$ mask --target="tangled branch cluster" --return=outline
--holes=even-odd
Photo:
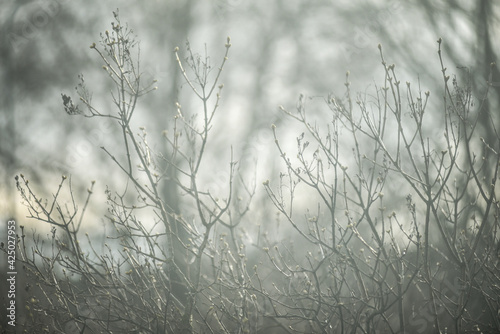
[[[147,141],[147,130],[132,126],[139,100],[155,89],[154,82],[143,82],[134,32],[122,24],[116,12],[112,30],[104,32],[100,46],[92,45],[115,88],[110,94],[116,110],[107,113],[94,106],[82,75],[77,89],[82,107],[63,94],[66,113],[95,118],[110,118],[119,125],[124,153],[102,148],[128,181],[123,191],[107,190],[107,224],[112,228],[105,243],[98,245],[80,230],[93,192],[93,182],[81,209],[74,199],[70,179],[63,177],[54,196],[47,201],[38,196],[23,174],[15,181],[31,217],[53,227],[48,241],[20,234],[19,253],[27,274],[37,284],[21,324],[28,330],[40,329],[49,332],[215,333],[296,332],[306,333],[455,332],[476,331],[489,334],[500,331],[500,283],[499,202],[496,196],[499,165],[500,136],[490,143],[479,136],[481,104],[475,106],[470,86],[461,87],[457,78],[451,80],[441,60],[444,97],[440,110],[429,116],[428,103],[431,95],[399,81],[394,65],[388,65],[379,47],[385,78],[372,97],[352,97],[348,74],[344,98],[327,97],[323,110],[309,112],[307,98],[301,97],[294,112],[282,107],[282,112],[305,131],[296,138],[296,153],[290,154],[282,144],[278,127],[272,126],[276,147],[286,169],[274,180],[264,182],[264,189],[279,215],[277,219],[291,228],[288,237],[274,239],[259,231],[257,249],[251,255],[239,224],[253,214],[250,205],[256,189],[237,178],[237,163],[230,157],[225,197],[218,198],[203,184],[200,174],[210,167],[204,158],[209,146],[212,127],[224,86],[219,82],[231,45],[228,37],[224,58],[216,69],[211,66],[209,58],[196,55],[188,45],[186,59],[181,59],[178,47],[174,51],[180,71],[200,106],[199,122],[178,104],[172,127],[164,136],[169,154],[156,153]],[[173,181],[184,204],[180,211],[164,198],[161,188],[168,181]],[[306,193],[316,209],[310,210],[297,198]],[[60,197],[63,189],[69,189],[71,202],[65,205]],[[432,124],[440,124],[441,133],[436,137]],[[243,189],[242,195],[235,199],[234,188]]]

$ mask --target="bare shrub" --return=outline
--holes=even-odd
[[[485,333],[498,331],[498,295],[499,269],[498,200],[496,196],[499,162],[497,133],[495,143],[487,143],[478,133],[478,120],[481,115],[481,102],[473,99],[470,85],[462,86],[448,75],[443,63],[444,106],[430,115],[427,109],[430,93],[400,83],[394,65],[387,64],[379,45],[385,76],[382,86],[377,87],[374,96],[353,98],[347,75],[346,82],[347,91],[343,98],[329,97],[325,102],[329,109],[316,120],[307,110],[307,100],[301,96],[295,112],[281,108],[285,114],[301,124],[305,131],[297,139],[297,152],[289,155],[283,149],[274,125],[275,142],[287,170],[280,178],[276,189],[268,180],[264,184],[270,198],[300,239],[306,241],[305,259],[289,254],[286,244],[265,251],[281,276],[275,279],[288,284],[262,294],[270,304],[281,304],[281,308],[269,310],[269,316],[298,321],[291,328],[306,332],[444,332],[448,330],[456,333],[475,330]],[[312,189],[316,194],[317,208],[306,213],[293,211],[295,193]]]
[[[282,112],[305,131],[296,138],[297,151],[288,155],[273,124],[276,147],[286,170],[263,184],[269,199],[279,213],[277,221],[291,228],[288,238],[272,237],[260,231],[256,264],[248,268],[247,244],[242,240],[240,223],[253,212],[249,206],[256,190],[237,177],[237,163],[232,159],[227,162],[228,184],[219,186],[227,195],[217,198],[200,179],[200,174],[212,167],[203,159],[210,146],[210,133],[224,86],[218,81],[228,58],[230,39],[225,46],[226,52],[218,67],[212,68],[209,57],[198,56],[188,45],[184,61],[176,47],[175,52],[183,77],[200,106],[198,117],[177,105],[177,113],[164,137],[169,154],[155,153],[145,128],[134,127],[134,113],[141,100],[155,89],[154,82],[142,82],[137,42],[133,33],[116,14],[112,29],[102,34],[101,44],[91,46],[103,61],[103,69],[115,86],[110,95],[116,110],[106,113],[92,104],[91,95],[82,76],[77,88],[79,102],[63,94],[63,106],[69,115],[111,119],[120,127],[123,152],[113,152],[102,148],[128,181],[122,190],[107,189],[107,224],[113,228],[101,246],[91,236],[82,235],[81,227],[94,190],[92,182],[83,206],[76,204],[69,179],[64,176],[52,198],[42,200],[23,174],[15,180],[31,218],[53,226],[47,241],[38,235],[28,236],[21,230],[19,254],[28,275],[36,284],[35,296],[26,303],[28,311],[22,324],[27,331],[68,332],[198,333],[243,332],[363,333],[388,332],[499,332],[500,277],[498,220],[499,206],[496,194],[499,164],[499,142],[486,142],[479,134],[482,101],[474,101],[469,82],[463,86],[441,66],[444,94],[441,110],[428,111],[430,93],[399,82],[394,65],[388,65],[380,49],[385,78],[370,96],[353,97],[347,74],[345,96],[325,98],[324,110],[309,112],[307,97],[301,97],[294,112],[281,107]],[[175,209],[160,189],[167,182],[175,186],[182,204]],[[65,205],[59,195],[64,188],[71,194],[72,201]],[[237,182],[244,196],[234,201],[234,187]],[[309,200],[298,204],[297,196],[305,193]]]

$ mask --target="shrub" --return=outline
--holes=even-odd
[[[178,47],[174,51],[184,79],[201,106],[199,119],[177,104],[177,113],[163,139],[168,147],[168,154],[158,154],[148,142],[146,129],[134,127],[134,112],[144,96],[155,90],[154,82],[142,82],[134,34],[115,13],[111,31],[104,32],[100,45],[91,46],[104,63],[102,67],[114,85],[111,95],[116,111],[105,113],[91,103],[91,95],[82,76],[78,85],[79,103],[63,94],[64,108],[69,115],[111,119],[119,125],[124,153],[103,149],[116,168],[128,178],[123,191],[106,190],[108,210],[105,221],[113,228],[103,247],[96,246],[93,238],[80,232],[93,191],[93,182],[81,210],[73,199],[67,206],[60,199],[63,188],[74,194],[64,175],[53,198],[45,200],[38,196],[25,176],[15,177],[18,188],[32,218],[53,226],[48,243],[36,235],[29,239],[21,229],[19,253],[28,275],[36,284],[35,296],[27,302],[27,312],[22,324],[27,331],[72,332],[135,332],[139,333],[238,332],[370,333],[381,332],[497,332],[500,328],[499,318],[500,254],[498,228],[499,205],[496,196],[499,163],[498,142],[486,142],[480,135],[481,101],[475,101],[468,81],[463,87],[455,77],[451,79],[442,63],[443,104],[429,116],[428,105],[430,93],[400,82],[394,65],[388,65],[379,46],[385,76],[381,86],[375,87],[373,95],[353,97],[347,74],[344,97],[329,96],[319,110],[309,111],[309,99],[301,96],[294,112],[282,107],[283,113],[305,131],[296,137],[297,153],[287,154],[278,127],[272,126],[276,147],[286,170],[263,185],[269,199],[279,213],[278,222],[290,227],[288,236],[274,238],[259,230],[255,265],[251,265],[240,222],[256,213],[250,206],[255,190],[237,176],[237,163],[231,158],[227,167],[226,195],[218,199],[202,181],[203,169],[212,170],[204,157],[210,146],[210,134],[224,86],[218,82],[231,46],[229,37],[225,46],[226,52],[218,68],[212,68],[207,57],[200,57],[188,46],[186,60],[181,60]],[[161,189],[167,183],[177,190],[181,205],[172,205]],[[235,201],[234,189],[236,182],[246,193]]]

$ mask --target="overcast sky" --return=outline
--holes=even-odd
[[[208,157],[217,166],[227,166],[231,144],[235,149],[235,157],[250,152],[258,154],[257,184],[272,176],[271,161],[276,155],[270,130],[270,124],[284,122],[277,106],[294,107],[300,93],[320,101],[331,93],[342,97],[346,70],[350,72],[350,78],[355,92],[365,92],[384,78],[377,46],[383,42],[385,55],[389,62],[398,64],[401,81],[421,82],[422,90],[432,89],[436,81],[429,71],[439,74],[436,38],[441,37],[455,45],[465,67],[473,65],[473,48],[465,48],[476,38],[467,17],[456,15],[454,30],[446,25],[446,10],[436,5],[436,11],[442,10],[443,20],[437,31],[427,23],[427,19],[417,2],[385,1],[255,1],[233,0],[191,1],[64,1],[60,0],[26,1],[10,1],[3,2],[0,18],[2,24],[1,85],[3,95],[0,126],[15,128],[1,144],[9,142],[7,151],[13,151],[15,163],[7,168],[2,182],[12,182],[13,176],[21,171],[28,175],[42,177],[37,180],[38,186],[50,192],[55,189],[60,171],[74,176],[76,185],[85,188],[92,179],[105,179],[97,186],[102,191],[107,183],[120,182],[109,178],[111,164],[99,150],[99,146],[116,147],[118,141],[113,137],[113,125],[65,115],[60,93],[73,94],[79,73],[83,73],[89,86],[94,92],[94,100],[104,108],[112,108],[105,76],[101,69],[102,63],[88,45],[100,41],[99,33],[110,28],[114,9],[119,8],[122,22],[128,22],[140,39],[143,70],[158,81],[158,91],[143,101],[139,108],[137,123],[150,129],[152,138],[159,137],[173,115],[175,101],[187,106],[193,103],[175,68],[172,49],[179,45],[182,55],[187,38],[194,50],[202,54],[207,50],[213,65],[217,67],[225,50],[226,37],[231,36],[230,58],[222,78],[225,87]],[[408,60],[419,59],[420,64],[404,63]],[[6,184],[5,192],[12,192],[12,188]],[[9,211],[3,203],[2,212]]]

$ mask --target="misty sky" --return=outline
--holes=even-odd
[[[181,79],[171,52],[177,46],[185,53],[185,41],[189,40],[194,51],[204,55],[205,47],[213,66],[217,68],[223,54],[227,36],[231,36],[230,58],[221,80],[225,86],[208,157],[214,161],[214,170],[227,165],[231,144],[238,159],[241,154],[257,155],[243,157],[250,175],[256,175],[257,185],[274,174],[276,155],[269,125],[284,123],[278,105],[293,109],[300,94],[310,97],[314,106],[319,106],[329,93],[343,96],[345,72],[349,71],[354,92],[366,92],[384,78],[377,45],[382,42],[386,59],[397,64],[401,81],[419,82],[423,90],[432,90],[439,75],[436,39],[442,37],[459,51],[452,58],[463,62],[463,66],[473,66],[475,38],[470,18],[458,13],[452,20],[456,26],[450,27],[446,9],[436,5],[436,11],[442,11],[443,20],[433,27],[417,2],[385,1],[255,1],[233,0],[191,1],[88,1],[84,2],[53,0],[35,1],[4,1],[0,14],[2,42],[0,70],[2,95],[1,127],[10,129],[2,140],[3,152],[10,152],[13,163],[9,163],[2,176],[6,191],[18,201],[11,184],[15,174],[22,172],[31,177],[41,189],[52,192],[62,172],[73,175],[75,187],[84,189],[92,179],[105,180],[97,186],[102,191],[107,183],[120,183],[123,179],[110,179],[110,163],[99,149],[101,145],[118,150],[114,124],[65,115],[60,93],[77,95],[73,91],[78,81],[78,74],[83,73],[96,103],[105,109],[113,107],[108,95],[110,86],[101,70],[102,62],[89,46],[100,39],[99,34],[109,28],[113,17],[112,12],[119,8],[122,23],[128,23],[140,40],[142,68],[145,76],[158,80],[158,90],[143,100],[138,108],[137,126],[145,126],[154,140],[158,139],[175,112],[175,101],[195,111],[196,106]],[[249,164],[257,158],[257,166]]]

